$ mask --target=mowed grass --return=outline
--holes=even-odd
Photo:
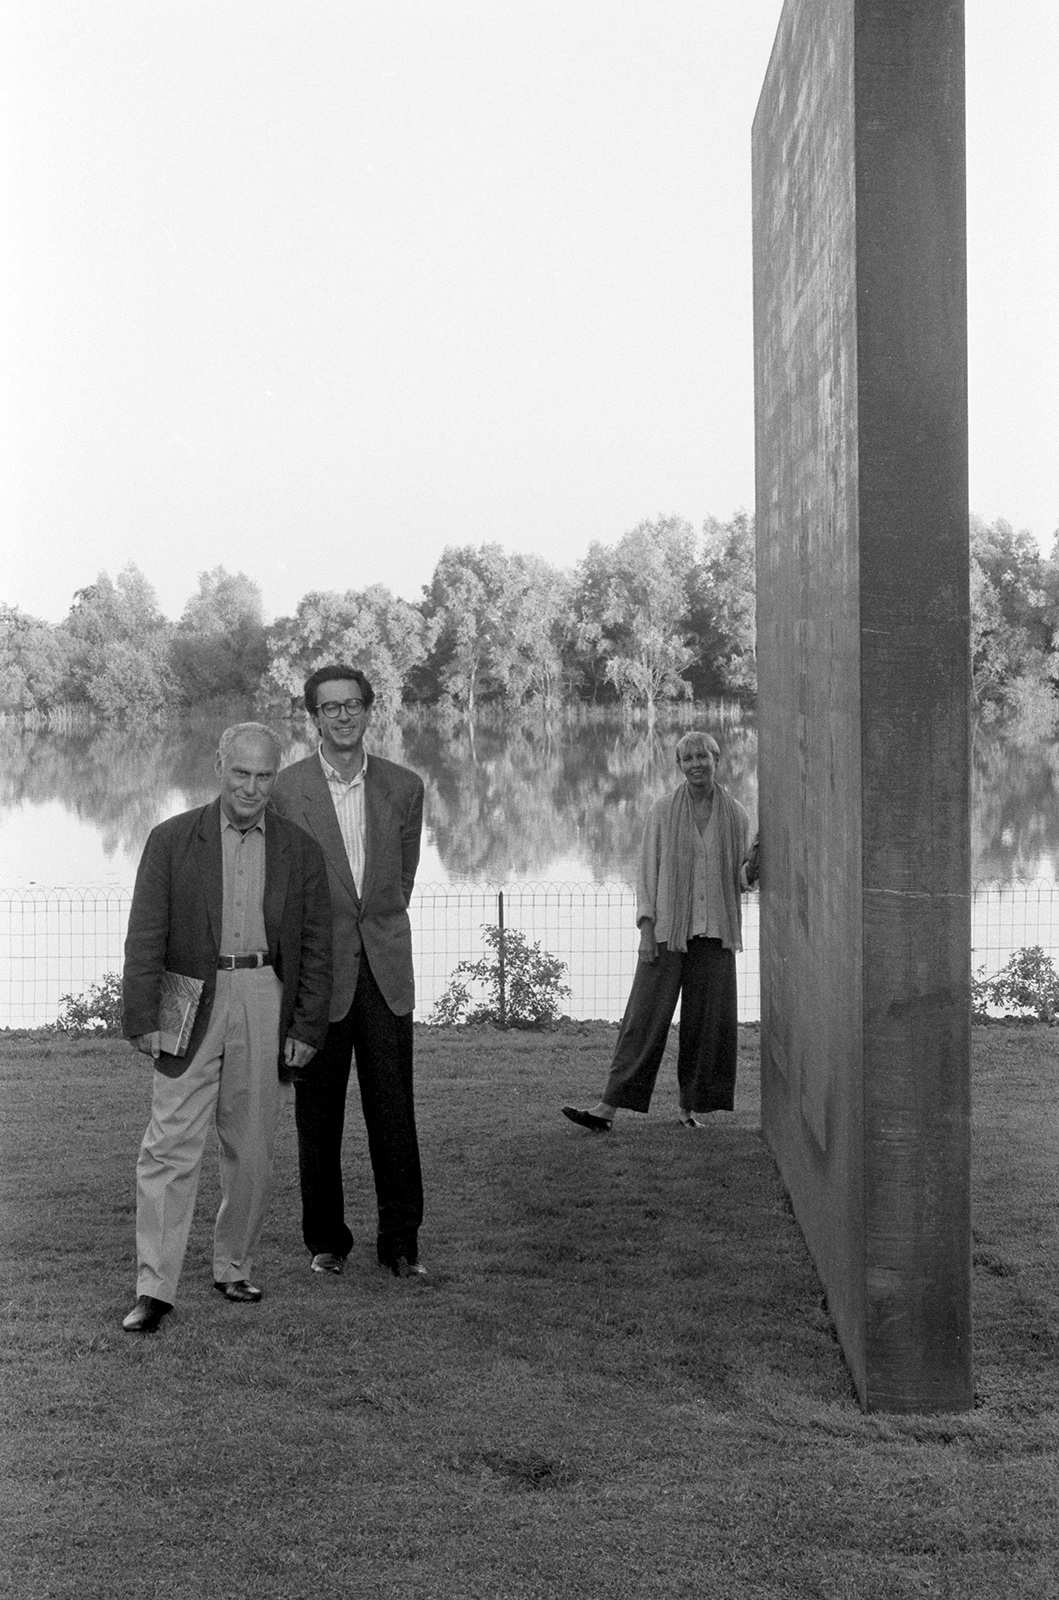
[[[669,1060],[649,1119],[622,1116],[612,1136],[584,1135],[557,1114],[563,1099],[595,1097],[615,1036],[601,1024],[542,1035],[418,1029],[416,1066],[429,1213],[422,1239],[429,1284],[399,1283],[373,1266],[373,1201],[356,1103],[347,1140],[350,1218],[360,1241],[341,1280],[310,1275],[300,1239],[292,1115],[281,1129],[275,1198],[254,1276],[267,1293],[260,1307],[230,1307],[210,1290],[210,1228],[217,1198],[214,1158],[208,1156],[177,1314],[153,1339],[123,1335],[119,1321],[134,1299],[134,1161],[150,1094],[142,1063],[123,1044],[3,1040],[5,1490],[0,1528],[0,1593],[21,1597],[314,1600],[703,1596],[713,1599],[1059,1596],[1059,1561],[1059,1063],[1047,1030],[984,1029],[975,1036],[977,1409],[954,1417],[890,1417],[860,1413],[805,1247],[758,1129],[756,1033],[744,1032],[738,1108],[698,1135],[678,1128]]]

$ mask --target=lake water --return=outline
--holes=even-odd
[[[424,845],[412,911],[421,1017],[442,991],[458,960],[481,954],[481,926],[498,920],[497,896],[483,885],[504,885],[509,923],[569,962],[572,1016],[619,1017],[635,961],[634,900],[617,886],[634,880],[644,813],[677,780],[673,752],[678,730],[587,719],[544,726],[533,721],[500,729],[431,720],[372,730],[369,747],[422,773],[426,787]],[[201,722],[158,733],[111,730],[93,735],[0,732],[0,1025],[32,1026],[55,1018],[62,993],[78,993],[120,964],[128,894],[146,835],[157,821],[212,798],[216,791],[212,757],[222,724]],[[1059,955],[1059,934],[1050,884],[1033,890],[1009,887],[1024,879],[1055,879],[1059,856],[1059,765],[1054,748],[979,740],[974,756],[973,877],[1002,886],[975,894],[975,965],[998,971],[1013,949],[1037,943]],[[751,720],[711,723],[723,746],[720,778],[756,816],[756,733]],[[747,904],[746,955],[740,958],[741,1015],[757,1016],[756,896]],[[284,726],[287,760],[298,759],[312,748],[304,728]]]
[[[636,727],[614,720],[472,729],[433,721],[371,731],[369,747],[420,772],[426,783],[424,847],[419,877],[422,883],[627,880],[633,877],[645,811],[676,779],[672,748],[679,730]],[[0,727],[0,887],[131,885],[145,838],[156,821],[211,798],[217,792],[211,764],[220,723],[186,724],[165,733],[108,730],[94,735],[31,733]],[[1059,755],[1053,745],[1020,746],[995,739],[976,742],[973,793],[973,877],[978,880],[1054,879],[1059,865]],[[756,816],[756,733],[751,720],[716,727],[723,746],[722,780]],[[289,761],[309,752],[304,729],[281,724]]]

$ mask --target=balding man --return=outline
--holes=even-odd
[[[260,723],[241,723],[222,734],[215,764],[221,790],[214,802],[168,819],[150,832],[137,875],[126,943],[123,982],[124,1031],[133,1046],[155,1062],[151,1115],[137,1162],[137,1302],[122,1324],[129,1333],[153,1333],[173,1307],[191,1225],[200,1168],[209,1128],[215,1124],[220,1148],[221,1202],[214,1229],[213,1285],[229,1302],[256,1303],[263,1294],[250,1280],[253,1254],[266,1212],[283,1078],[307,1067],[326,1037],[331,986],[331,912],[325,860],[317,844],[298,827],[267,809],[282,752],[276,733]],[[183,1054],[167,1053],[160,1012],[164,973],[201,982],[197,1014]]]

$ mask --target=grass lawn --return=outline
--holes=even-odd
[[[134,1160],[149,1106],[148,1074],[125,1045],[6,1036],[0,1046],[3,1168],[5,1482],[0,1532],[0,1594],[92,1600],[383,1600],[547,1600],[693,1596],[715,1600],[1059,1597],[1059,1036],[1044,1029],[989,1028],[975,1033],[976,1410],[950,1417],[867,1417],[859,1411],[806,1251],[758,1129],[756,1033],[744,1031],[738,1109],[695,1134],[677,1127],[672,1062],[667,1062],[651,1118],[621,1117],[612,1136],[586,1136],[557,1115],[563,1099],[596,1097],[615,1030],[577,1025],[548,1035],[418,1029],[417,1074],[428,1205],[421,1252],[432,1273],[426,1285],[392,1280],[373,1265],[373,1201],[358,1113],[346,1138],[350,1220],[361,1240],[340,1280],[310,1275],[299,1235],[293,1116],[282,1125],[275,1197],[254,1275],[267,1292],[260,1307],[231,1307],[210,1290],[210,1229],[218,1192],[208,1158],[177,1313],[154,1338],[124,1336],[119,1322],[134,1300]]]

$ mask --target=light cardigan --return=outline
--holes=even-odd
[[[637,926],[646,919],[653,920],[656,941],[674,951],[686,951],[692,912],[693,849],[696,834],[691,797],[686,782],[652,806],[645,825],[637,887]],[[746,809],[719,784],[714,785],[714,802],[720,848],[720,872],[724,909],[723,947],[736,952],[741,951],[741,870],[750,849],[750,821]]]

